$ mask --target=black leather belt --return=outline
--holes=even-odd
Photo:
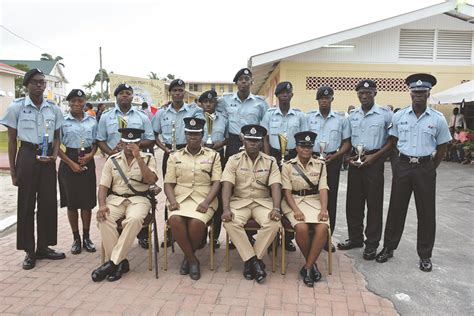
[[[66,151],[68,152],[69,151],[73,152],[75,151],[79,151],[82,149],[80,148],[76,148],[66,147]],[[86,152],[90,152],[92,149],[92,147],[85,147],[84,150]]]
[[[376,149],[372,150],[368,150],[364,151],[363,155],[369,155],[374,154],[380,150],[381,149]],[[357,152],[355,148],[352,148],[352,153],[353,155],[357,155]]]
[[[419,157],[412,156],[408,156],[401,153],[399,154],[399,158],[401,161],[405,161],[411,164],[419,164],[428,162],[434,159],[433,158],[431,155]]]
[[[23,141],[20,142],[20,147],[23,147],[35,150],[41,149],[41,144],[34,144],[29,142]],[[48,143],[48,148],[52,148],[52,143]]]
[[[334,152],[324,153],[326,155],[332,155],[336,153],[338,151],[332,151]],[[318,152],[313,152],[313,155],[320,156],[320,153]]]
[[[319,190],[317,189],[304,189],[300,190],[292,190],[292,194],[298,195],[299,196],[303,196],[314,195],[319,194]]]
[[[112,191],[112,194],[118,196],[125,198],[128,198],[136,196],[142,196],[146,197],[146,193],[148,192],[138,192],[143,194],[119,194]]]

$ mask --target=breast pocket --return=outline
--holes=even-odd
[[[275,135],[276,135],[280,132],[279,131],[281,124],[278,122],[271,122],[269,127],[270,131],[270,134]]]
[[[106,128],[107,132],[110,136],[110,134],[118,133],[118,124],[116,120],[114,119],[109,119],[106,124]]]
[[[351,132],[352,136],[357,136],[355,137],[359,136],[360,132],[359,122],[351,122]]]
[[[436,129],[434,128],[423,128],[422,131],[422,135],[424,143],[427,145],[429,145],[425,143],[433,144],[431,143],[436,143],[435,134],[436,136]]]
[[[260,171],[255,173],[256,181],[258,184],[266,186],[268,185],[269,175],[269,171],[265,170],[266,171]]]
[[[382,125],[380,124],[371,124],[369,127],[369,134],[373,136],[376,136],[380,134],[381,132]]]
[[[403,143],[407,142],[409,141],[410,133],[410,127],[406,126],[400,126],[398,129],[398,142]]]
[[[172,126],[170,121],[164,121],[166,122],[162,122],[161,129],[162,129],[162,133],[165,134],[170,134],[172,129]]]
[[[244,119],[249,123],[247,124],[260,124],[260,115],[259,108],[255,105],[251,106],[244,106],[241,114]]]
[[[19,119],[18,125],[18,129],[35,129],[36,127],[36,119],[35,115],[21,115]]]
[[[330,140],[333,142],[339,142],[341,139],[341,131],[338,129],[334,129],[330,131]]]

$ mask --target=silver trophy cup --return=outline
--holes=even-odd
[[[326,149],[327,145],[327,142],[320,142],[319,145],[320,156],[319,157],[320,160],[325,160],[325,153],[324,153]]]
[[[364,145],[360,144],[359,143],[356,147],[356,152],[358,156],[358,158],[356,162],[356,163],[361,164],[364,162],[361,159],[361,157],[364,153]]]

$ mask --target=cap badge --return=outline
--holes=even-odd
[[[251,128],[250,133],[253,135],[255,135],[257,131],[256,130],[255,128]]]
[[[78,96],[82,96],[82,92],[80,91],[78,91],[77,94]]]
[[[305,138],[306,141],[310,141],[310,137],[308,134]]]
[[[330,92],[326,89],[324,92],[324,95],[328,95],[329,93]]]
[[[190,124],[191,126],[195,126],[196,124],[196,122],[193,118],[191,121],[190,119]]]
[[[244,74],[248,75],[249,73],[249,72],[246,68],[244,71]]]
[[[129,89],[131,87],[127,84],[126,84],[123,86],[127,89]]]
[[[37,67],[36,69],[39,73],[43,73],[44,72],[39,69]]]
[[[212,99],[212,94],[210,93],[208,93],[207,97],[208,99]]]
[[[178,84],[181,85],[183,84],[183,81],[182,80],[178,80]]]
[[[418,86],[422,85],[422,81],[420,80],[419,79],[416,83],[417,87]]]
[[[365,82],[363,86],[366,88],[370,87],[369,86],[369,83],[367,82]]]
[[[287,85],[287,89],[290,90],[291,89],[291,85],[289,82]]]
[[[132,135],[134,134],[130,132],[127,136],[128,136],[128,138],[132,139],[134,135]]]

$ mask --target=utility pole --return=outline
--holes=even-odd
[[[102,60],[102,48],[100,47],[99,46],[100,63],[100,71],[99,69],[100,77],[100,85],[101,97],[101,101],[104,101],[103,86],[103,77]]]

